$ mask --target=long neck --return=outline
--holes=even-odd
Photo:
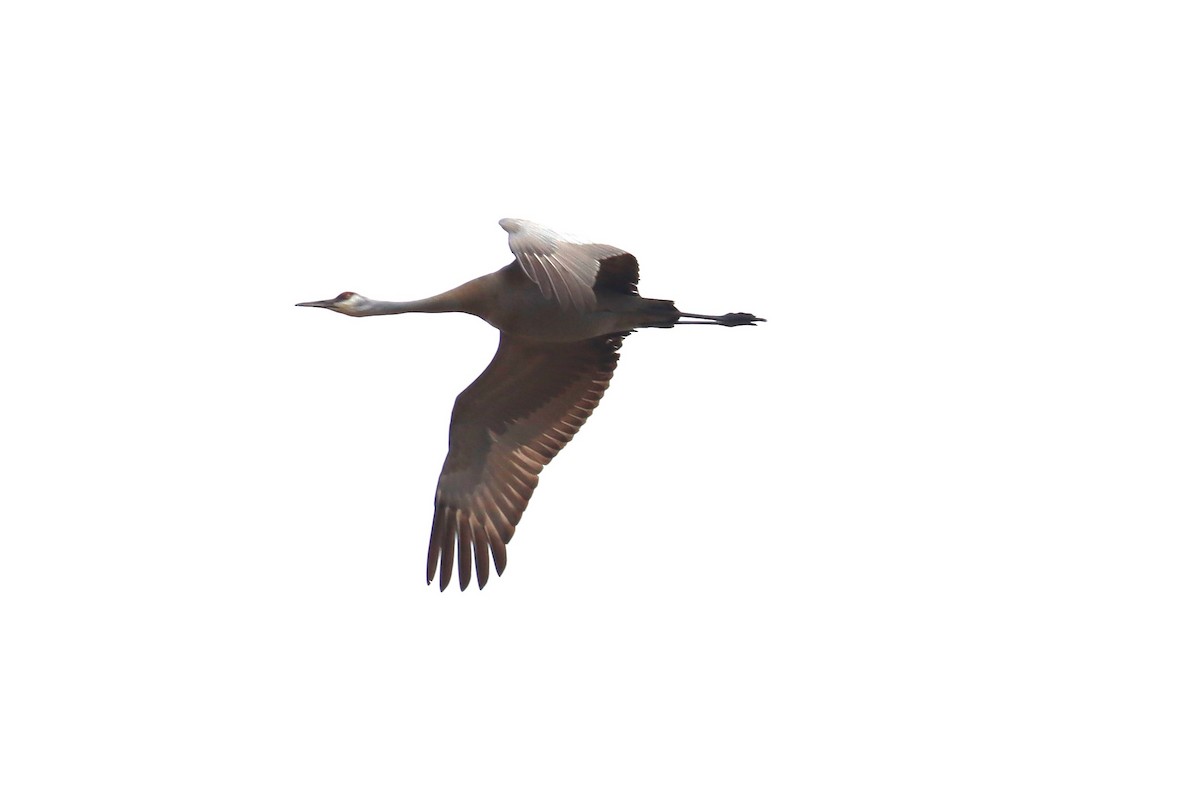
[[[470,307],[469,296],[464,296],[461,287],[430,297],[412,301],[384,301],[368,299],[356,309],[356,315],[367,316],[390,315],[415,312],[422,313],[464,312],[469,313],[476,312]]]
[[[414,312],[434,313],[443,312],[453,312],[460,309],[435,301],[436,297],[411,301],[386,301],[370,300],[356,309],[356,315],[365,316],[390,315]]]

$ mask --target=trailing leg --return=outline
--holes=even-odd
[[[754,326],[755,322],[765,322],[766,320],[747,313],[729,313],[719,316],[679,312],[680,319],[676,324],[716,324],[729,327],[750,325]]]

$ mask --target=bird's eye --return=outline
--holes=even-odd
[[[354,296],[353,292],[347,292],[344,292],[337,297],[337,301],[346,301],[350,299]]]

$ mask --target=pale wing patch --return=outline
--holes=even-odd
[[[526,276],[535,283],[545,297],[568,309],[591,310],[596,304],[593,288],[601,259],[627,253],[609,245],[588,243],[525,220],[507,218],[500,220],[500,226],[509,233],[509,246]]]

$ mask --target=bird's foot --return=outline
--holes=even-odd
[[[765,322],[766,320],[747,313],[728,313],[723,316],[719,317],[718,322],[725,326],[741,326],[748,325],[752,326],[757,322]]]

